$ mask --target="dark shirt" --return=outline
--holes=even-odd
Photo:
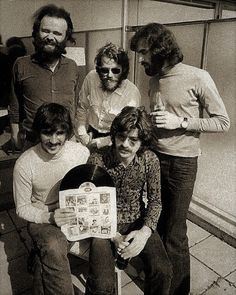
[[[39,106],[46,102],[46,103],[55,102],[63,105],[69,109],[73,120],[74,119],[78,96],[78,67],[74,61],[63,56],[61,58],[53,73],[48,67],[39,63],[35,55],[18,58],[13,67],[13,80],[10,101],[10,109],[9,111],[11,123],[18,123],[23,122],[23,126],[27,131],[31,131],[32,123],[36,112]]]
[[[154,230],[156,229],[157,223],[161,210],[160,187],[160,166],[158,158],[153,152],[148,150],[143,153],[138,153],[130,164],[126,167],[117,160],[115,153],[112,147],[106,147],[91,154],[87,163],[95,164],[105,169],[111,176],[114,182],[117,192],[117,219],[118,225],[126,223],[131,223],[140,218],[143,220],[143,224]],[[143,198],[143,193],[145,185],[147,189],[147,206],[145,209],[145,204]]]

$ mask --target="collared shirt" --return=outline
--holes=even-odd
[[[102,88],[100,79],[98,75],[95,70],[89,72],[84,81],[79,95],[79,102],[77,111],[78,129],[78,134],[83,135],[87,133],[86,127],[90,125],[98,131],[102,133],[106,133],[110,131],[111,124],[116,115],[126,106],[132,106],[136,107],[140,106],[141,98],[140,93],[137,87],[131,82],[127,79],[123,80],[121,85],[115,91],[111,92],[104,91]]]
[[[63,56],[60,59],[58,64],[53,72],[47,67],[39,63],[35,56],[35,55],[18,58],[13,67],[13,82],[10,100],[10,108],[9,112],[11,121],[13,123],[18,123],[23,122],[23,126],[27,131],[31,131],[32,123],[38,107],[45,103],[55,102],[63,105],[69,109],[73,120],[78,97],[78,68],[74,61]]]
[[[174,156],[187,157],[196,157],[201,153],[199,136],[203,132],[223,132],[228,130],[230,125],[230,121],[222,99],[213,80],[207,71],[181,63],[179,63],[162,76],[156,76],[150,79],[150,89],[149,94],[150,96],[151,110],[153,110],[155,95],[159,92],[161,96],[162,102],[165,106],[165,110],[178,116],[188,118],[188,127],[185,129],[182,128],[171,130],[155,128],[155,133],[156,139],[153,143],[153,149],[157,150],[158,152]],[[203,116],[204,110],[209,116]]]
[[[118,225],[126,223],[131,223],[140,218],[142,219],[144,224],[154,230],[156,229],[157,223],[161,210],[160,187],[160,165],[157,156],[151,151],[147,150],[144,152],[138,152],[132,162],[126,167],[117,160],[115,152],[112,147],[106,147],[91,154],[88,163],[97,165],[105,169],[111,176],[115,185],[117,193],[117,219]],[[145,204],[143,198],[143,194],[145,185],[147,192],[147,206],[145,209]]]

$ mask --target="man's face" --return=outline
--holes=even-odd
[[[149,76],[154,76],[159,73],[161,72],[162,64],[162,63],[157,57],[152,54],[147,43],[146,39],[140,39],[138,43],[137,50],[136,50],[139,55],[139,61],[144,68],[145,69],[145,73]]]
[[[58,55],[60,56],[64,51],[66,44],[66,39],[67,25],[66,21],[62,18],[51,17],[49,16],[44,16],[41,21],[38,36],[35,41],[37,49],[45,54],[49,56],[54,56],[58,57]]]
[[[101,67],[99,67],[99,76],[101,80],[102,86],[104,90],[112,92],[115,91],[116,88],[118,88],[121,82],[122,66],[117,64],[114,60],[104,56],[101,61]]]
[[[40,139],[41,145],[44,151],[51,155],[55,155],[60,152],[65,143],[66,139],[66,135],[65,131],[58,129],[56,132],[46,131],[41,132],[40,137]]]
[[[117,133],[115,137],[115,144],[116,152],[118,159],[122,162],[126,163],[130,163],[133,159],[135,156],[141,145],[141,141],[138,136],[138,129],[136,128],[128,132]]]

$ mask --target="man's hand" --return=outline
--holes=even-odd
[[[79,137],[79,141],[84,145],[86,146],[91,142],[91,138],[92,139],[90,134],[86,133],[87,134],[77,136]]]
[[[176,129],[181,127],[181,124],[183,120],[183,118],[179,117],[174,114],[164,110],[158,110],[150,113],[152,120],[153,124],[158,128],[162,128],[171,130]]]
[[[118,254],[121,254],[121,251],[131,243],[124,241],[126,237],[127,236],[121,235],[121,234],[117,232],[116,236],[112,239],[112,241],[114,244]]]
[[[102,137],[94,139],[92,139],[91,143],[94,143],[98,149],[99,149],[105,146],[111,146],[112,144],[112,142],[110,136],[105,136],[107,137]]]
[[[61,226],[68,223],[75,218],[76,218],[76,213],[75,213],[73,208],[59,208],[54,211],[54,216],[53,214],[54,221],[58,227],[62,227]]]
[[[145,226],[143,226],[142,229],[130,232],[123,241],[127,243],[131,240],[132,240],[130,244],[123,249],[120,254],[122,258],[127,259],[137,256],[144,248],[148,239],[151,235],[151,230],[149,227]]]

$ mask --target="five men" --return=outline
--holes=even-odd
[[[152,142],[152,147],[158,156],[161,167],[161,184],[162,210],[158,225],[158,231],[163,240],[169,257],[173,266],[173,278],[170,294],[188,295],[190,291],[190,259],[189,255],[186,220],[188,210],[192,195],[197,169],[197,159],[200,153],[200,145],[199,138],[201,132],[223,132],[229,130],[230,122],[225,107],[214,83],[208,72],[182,63],[183,55],[172,33],[163,25],[156,23],[150,23],[143,27],[132,36],[130,48],[140,54],[140,62],[144,67],[146,74],[151,77],[149,90],[152,120],[155,127],[154,132],[155,138]],[[209,118],[203,118],[203,109],[207,112]]]
[[[111,124],[116,115],[126,106],[132,106],[137,107],[141,104],[141,99],[139,91],[135,85],[127,79],[129,71],[129,61],[127,53],[121,48],[109,42],[108,44],[99,49],[95,59],[96,69],[89,72],[84,81],[79,96],[79,104],[77,112],[78,128],[78,136],[80,141],[87,146],[92,147],[100,147],[111,144],[110,136],[109,135]]]
[[[160,215],[161,210],[160,187],[160,171],[159,160],[153,152],[147,149],[151,136],[152,126],[148,116],[144,110],[133,107],[125,107],[121,112],[114,120],[111,127],[111,134],[112,146],[103,148],[91,154],[88,163],[99,165],[105,169],[111,176],[114,182],[117,193],[117,215],[118,231],[116,236],[112,241],[104,239],[93,238],[91,242],[90,251],[90,265],[87,283],[86,295],[97,294],[113,294],[114,284],[114,274],[115,262],[114,257],[118,254],[124,259],[129,259],[138,255],[140,256],[144,263],[145,279],[145,286],[144,295],[153,294],[168,295],[171,279],[172,271],[170,263],[161,240],[156,230],[156,225]],[[143,196],[145,183],[147,188],[147,207],[145,207]]]
[[[59,209],[58,201],[60,181],[68,171],[78,165],[85,164],[89,156],[89,150],[81,144],[72,141],[68,141],[73,131],[72,123],[70,117],[69,111],[63,106],[55,103],[50,103],[41,105],[36,113],[33,123],[32,128],[39,140],[38,144],[30,148],[23,153],[16,162],[14,169],[13,182],[13,191],[17,214],[28,222],[28,231],[33,241],[37,253],[36,268],[34,275],[34,285],[33,283],[34,294],[53,294],[70,295],[74,294],[73,289],[69,262],[67,257],[68,251],[68,243],[66,237],[60,230],[60,226],[73,220],[76,216],[73,210],[69,208]]]
[[[78,68],[74,61],[63,56],[67,41],[76,42],[72,36],[73,26],[69,13],[62,8],[59,8],[53,5],[46,5],[36,12],[32,35],[34,40],[35,52],[33,55],[20,58],[16,61],[13,70],[13,80],[12,91],[10,99],[10,108],[9,112],[12,131],[12,141],[16,148],[20,148],[24,145],[24,149],[34,144],[36,138],[32,131],[32,125],[35,114],[39,106],[46,102],[57,102],[67,107],[70,111],[72,121],[74,122],[75,113],[78,97]],[[22,123],[23,135],[21,137],[20,129]],[[21,140],[25,137],[25,145]]]

